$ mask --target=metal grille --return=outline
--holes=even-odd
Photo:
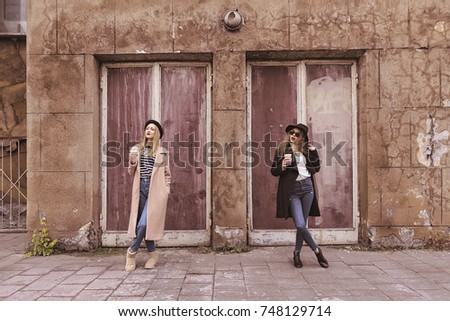
[[[26,137],[9,137],[0,139],[1,145],[0,163],[1,167],[0,171],[1,181],[0,218],[0,230],[26,230],[26,212],[27,206],[26,187]]]

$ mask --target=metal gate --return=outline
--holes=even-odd
[[[0,212],[0,230],[26,230],[26,211],[27,207],[26,186],[26,137],[9,137],[0,139],[1,143],[1,152],[0,156],[1,167],[0,171],[1,175],[1,189]]]

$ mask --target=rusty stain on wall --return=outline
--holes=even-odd
[[[449,151],[448,146],[443,143],[444,140],[448,140],[449,136],[449,131],[445,130],[440,132],[436,129],[440,126],[436,123],[435,119],[430,116],[426,121],[426,132],[424,133],[420,132],[417,138],[417,141],[419,148],[417,152],[417,158],[420,163],[428,167],[440,166],[440,160],[443,155]]]

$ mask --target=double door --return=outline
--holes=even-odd
[[[128,224],[131,199],[132,179],[127,172],[129,149],[143,138],[145,120],[152,119],[159,120],[164,129],[162,144],[169,152],[169,158],[172,177],[171,192],[168,202],[164,239],[157,244],[164,246],[182,246],[209,245],[210,240],[209,203],[209,170],[203,161],[202,148],[209,138],[209,113],[210,99],[209,84],[210,64],[166,64],[155,63],[140,65],[126,65],[116,64],[103,66],[102,73],[103,110],[102,115],[102,165],[101,163],[103,200],[102,209],[102,246],[127,246],[130,240],[126,233]]]
[[[250,223],[250,243],[254,245],[279,245],[291,243],[296,239],[293,220],[276,219],[275,215],[276,195],[278,178],[272,176],[270,172],[273,156],[278,145],[285,137],[285,129],[288,124],[305,123],[309,128],[309,138],[318,149],[322,163],[320,172],[314,176],[321,213],[321,218],[310,218],[308,223],[313,235],[318,242],[324,244],[338,244],[353,243],[357,241],[358,233],[356,150],[356,63],[352,61],[302,61],[289,63],[256,63],[247,65],[250,78],[250,89],[248,93],[248,135],[254,146],[254,162],[248,172],[249,189],[248,196]]]

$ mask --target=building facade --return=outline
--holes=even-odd
[[[288,0],[266,1],[135,0],[131,1],[99,0],[70,1],[48,0],[27,2],[27,227],[30,237],[42,216],[46,216],[49,233],[60,240],[60,248],[83,250],[100,246],[127,246],[129,239],[126,234],[132,179],[126,175],[128,149],[141,138],[145,121],[150,118],[159,119],[165,128],[164,143],[169,151],[172,174],[172,185],[166,223],[166,234],[159,246],[230,246],[291,244],[294,240],[293,222],[275,219],[276,178],[269,175],[272,158],[288,124],[302,122],[310,125],[310,138],[318,148],[323,167],[316,177],[322,214],[321,219],[310,219],[309,223],[315,237],[320,244],[345,244],[366,243],[372,246],[415,247],[449,243],[450,207],[450,8],[448,0],[372,1],[341,0],[337,1]]]

